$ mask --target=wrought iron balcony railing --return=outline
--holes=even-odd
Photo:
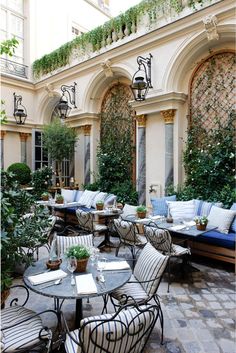
[[[1,67],[1,72],[3,73],[7,73],[12,75],[19,76],[23,78],[27,78],[28,72],[28,66],[6,59],[2,58],[0,59]]]

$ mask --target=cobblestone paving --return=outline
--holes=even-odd
[[[164,277],[158,291],[161,299],[164,317],[164,344],[160,345],[160,328],[158,322],[155,326],[144,353],[236,353],[236,333],[235,335],[236,309],[235,278],[233,265],[223,264],[211,261],[203,262],[202,258],[191,264],[198,268],[200,271],[189,273],[187,277],[182,279],[177,277],[172,279],[169,293],[167,293],[167,276]],[[29,301],[27,306],[37,311],[53,307],[53,300],[35,294],[31,292]],[[93,298],[89,303],[83,302],[84,316],[88,316],[101,313],[102,305],[102,298]],[[63,305],[63,310],[71,328],[74,318],[74,302],[68,300]],[[125,249],[121,249],[119,256],[124,256],[129,260],[130,256],[129,252]],[[55,323],[47,317],[46,324],[52,325]],[[14,282],[21,283],[21,278],[17,278]],[[113,307],[109,305],[109,312],[113,312]],[[42,251],[41,258],[45,255]],[[105,249],[114,252],[114,250]]]

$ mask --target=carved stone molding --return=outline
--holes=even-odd
[[[84,135],[85,136],[90,136],[91,132],[91,125],[86,125],[82,126],[82,127]]]
[[[26,133],[19,133],[21,142],[26,142],[28,138],[28,136],[31,134]]]
[[[214,15],[208,15],[210,16],[206,16],[203,20],[203,24],[204,22],[205,29],[207,36],[208,41],[217,40],[219,39],[219,35],[217,31],[217,25],[218,21],[216,16]]]
[[[1,140],[3,140],[6,134],[6,131],[1,131]]]
[[[111,66],[111,61],[108,59],[104,60],[101,64],[101,66],[104,71],[106,77],[113,77],[114,74],[112,69]]]
[[[52,98],[53,97],[57,95],[58,94],[54,91],[54,87],[53,84],[50,83],[45,85],[45,89],[48,95],[48,97]]]
[[[164,119],[166,125],[167,124],[173,124],[174,122],[175,111],[177,110],[173,109],[168,109],[170,110],[161,111],[161,113]]]
[[[138,123],[138,127],[146,127],[146,115],[142,114],[143,115],[138,115],[135,117]]]

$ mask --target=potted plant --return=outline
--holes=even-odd
[[[99,210],[103,210],[104,206],[104,202],[100,200],[96,202],[96,209]]]
[[[48,201],[49,199],[49,193],[47,192],[43,192],[41,196],[41,199],[44,201]]]
[[[62,195],[58,194],[57,193],[55,202],[58,204],[63,204],[64,202],[64,197]]]
[[[196,216],[194,219],[194,220],[196,224],[197,229],[200,230],[206,230],[206,229],[208,222],[208,218],[205,216]]]
[[[136,209],[137,214],[138,218],[145,218],[146,216],[147,210],[146,206],[142,205],[139,205]]]
[[[90,249],[83,245],[75,245],[70,247],[69,247],[67,251],[66,252],[66,257],[69,258],[73,256],[74,257],[77,259],[77,266],[75,271],[78,272],[85,272],[86,270],[88,260],[90,256]]]

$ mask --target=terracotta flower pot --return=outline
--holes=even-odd
[[[96,209],[99,210],[103,210],[104,206],[103,204],[96,204]]]
[[[64,200],[56,200],[56,203],[59,204],[63,204],[64,202]]]
[[[43,201],[48,201],[49,200],[49,196],[43,196],[41,197]]]
[[[52,261],[50,260],[46,262],[46,265],[48,269],[52,270],[56,270],[60,268],[60,265],[62,261],[61,259],[57,259],[59,260]]]
[[[142,219],[146,217],[146,212],[137,212],[138,219],[139,218],[141,218]]]
[[[77,260],[77,266],[75,272],[85,272],[87,267],[87,265],[89,258],[84,258],[86,259]]]
[[[203,231],[206,230],[207,225],[205,224],[196,224],[197,230]]]

